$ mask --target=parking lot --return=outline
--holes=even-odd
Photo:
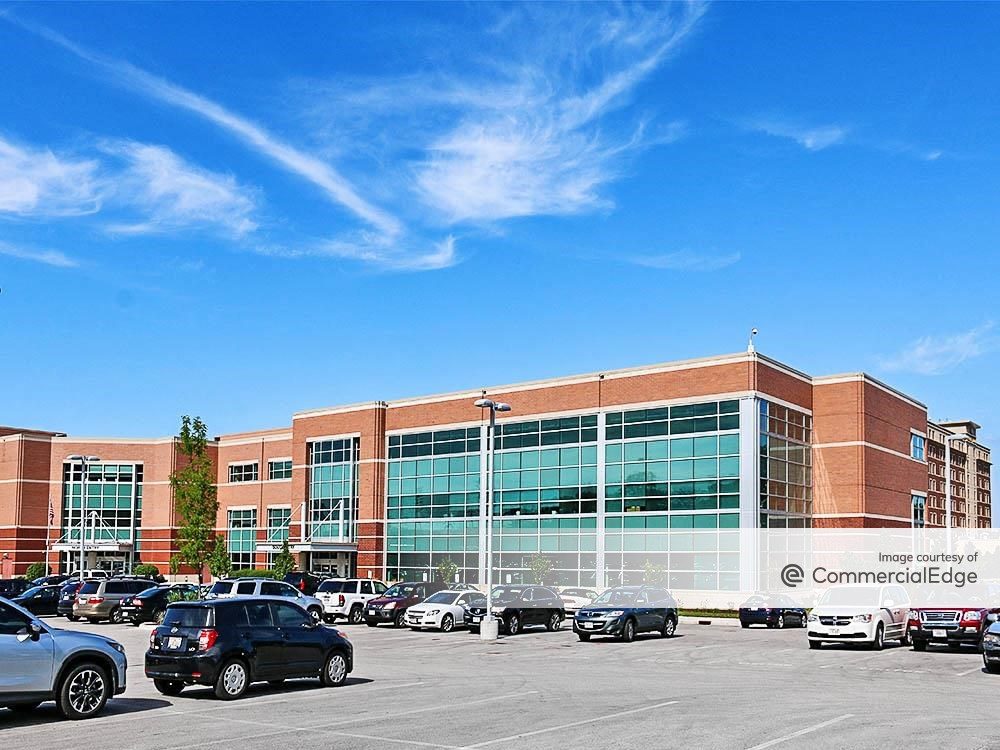
[[[126,644],[129,660],[128,692],[110,702],[104,715],[82,723],[61,720],[50,702],[25,719],[0,710],[0,740],[5,750],[76,747],[83,742],[103,748],[167,750],[196,747],[276,748],[553,748],[584,742],[587,747],[622,748],[678,746],[761,750],[768,747],[879,748],[904,742],[913,747],[1000,748],[1000,729],[992,709],[1000,678],[981,671],[981,659],[972,649],[956,652],[933,648],[924,654],[890,644],[881,652],[828,646],[819,651],[808,650],[803,630],[740,629],[734,622],[700,625],[686,619],[672,640],[642,635],[632,644],[597,640],[581,644],[571,631],[530,631],[489,644],[462,630],[446,634],[354,626],[341,627],[355,643],[356,667],[344,688],[324,689],[315,681],[290,681],[280,690],[256,684],[240,702],[218,702],[207,688],[191,687],[175,699],[159,695],[143,674],[143,658],[151,626],[74,624],[69,627],[103,633]],[[68,625],[65,620],[48,618],[54,626]]]

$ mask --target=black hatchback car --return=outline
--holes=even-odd
[[[753,624],[762,624],[770,628],[783,628],[790,624],[794,624],[800,627],[805,627],[807,623],[807,610],[800,606],[789,597],[782,595],[754,595],[741,605],[739,612],[740,623],[743,628],[748,628]]]
[[[655,632],[666,638],[675,635],[678,621],[678,610],[676,602],[667,590],[653,586],[620,586],[605,591],[590,604],[577,612],[573,627],[581,641],[589,641],[593,635],[611,635],[624,642],[631,642],[640,632]]]
[[[19,596],[12,599],[12,601],[32,613],[39,616],[56,614],[59,601],[61,586],[57,585],[36,586],[29,589]]]
[[[145,622],[154,622],[158,624],[163,620],[168,604],[177,601],[193,601],[201,598],[200,592],[197,586],[192,584],[175,584],[149,588],[133,596],[129,596],[122,600],[120,607],[122,618],[137,626]]]
[[[495,587],[492,592],[493,606],[493,614],[498,620],[498,630],[515,636],[528,626],[543,625],[550,631],[558,630],[565,618],[564,604],[559,594],[548,587],[537,585],[506,585]],[[470,631],[476,633],[480,631],[482,621],[486,614],[486,605],[469,607],[465,612],[464,620]]]
[[[152,631],[145,659],[145,674],[154,681],[155,688],[164,695],[177,696],[186,686],[195,684],[213,687],[216,697],[227,700],[241,697],[252,682],[267,681],[275,686],[288,678],[318,677],[324,686],[340,686],[353,669],[353,646],[339,631],[316,623],[305,610],[293,603],[251,598],[234,598],[193,602],[177,602],[168,606],[162,623]]]

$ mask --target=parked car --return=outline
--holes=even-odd
[[[123,599],[157,585],[153,580],[134,578],[112,578],[100,580],[86,580],[78,590],[72,612],[75,617],[87,619],[90,623],[97,623],[103,620],[108,620],[113,623],[121,623],[124,618],[120,606]]]
[[[29,589],[19,596],[10,600],[37,616],[57,614],[61,586],[57,585],[36,586]]]
[[[252,682],[267,681],[275,685],[288,678],[317,677],[327,686],[341,686],[353,668],[353,647],[338,630],[319,625],[291,601],[238,598],[173,603],[167,609],[163,622],[152,631],[145,659],[145,675],[154,680],[154,687],[163,695],[176,696],[189,684],[212,686],[217,697],[228,700],[240,698]]]
[[[783,628],[792,622],[799,627],[805,627],[807,623],[808,612],[806,608],[800,606],[789,597],[784,595],[754,595],[747,599],[739,609],[739,619],[742,627],[747,628],[755,624],[760,624],[770,628]]]
[[[457,591],[479,591],[479,589],[476,585],[467,583],[453,583],[448,585],[448,590]]]
[[[112,574],[103,569],[86,569],[82,571],[82,577],[79,571],[71,574],[71,578],[86,580],[91,579],[106,579],[112,577]]]
[[[311,617],[318,622],[322,618],[324,606],[323,602],[314,597],[306,595],[288,583],[260,578],[241,578],[215,581],[206,598],[227,598],[248,596],[257,597],[275,597],[292,601],[308,612]]]
[[[0,580],[0,597],[11,599],[15,597],[19,596],[32,587],[32,583],[23,578],[13,578],[9,579],[4,579]]]
[[[115,641],[100,635],[51,628],[25,609],[9,602],[0,601],[0,665],[0,705],[18,712],[31,711],[43,702],[53,700],[64,717],[71,719],[87,719],[100,713],[109,698],[125,691],[127,664],[124,647]]]
[[[521,632],[524,627],[543,625],[550,631],[558,630],[566,616],[563,603],[556,591],[547,587],[535,585],[496,586],[492,591],[493,605],[493,615],[499,620],[498,625],[499,630],[513,636]],[[482,605],[470,606],[464,618],[471,632],[479,632],[482,621],[486,614],[485,595]]]
[[[198,586],[191,584],[182,583],[170,585],[160,585],[123,599],[120,606],[122,618],[137,626],[144,622],[161,623],[167,607],[172,601],[191,600],[201,599]]]
[[[325,578],[311,573],[299,571],[293,571],[284,576],[283,581],[291,585],[303,593],[309,596],[314,596]]]
[[[382,581],[370,579],[354,578],[350,579],[329,579],[322,582],[314,596],[322,602],[324,611],[323,619],[330,624],[338,618],[342,618],[353,624],[358,624],[363,621],[365,604],[372,599],[383,594],[388,589]]]
[[[597,597],[597,593],[594,589],[583,588],[567,587],[560,590],[560,597],[563,603],[567,615],[571,615],[583,607],[591,603]]]
[[[589,605],[580,609],[574,618],[573,627],[580,641],[589,641],[593,635],[612,635],[625,642],[632,642],[637,634],[644,632],[657,632],[663,637],[670,637],[675,634],[678,622],[678,610],[677,603],[666,589],[650,586],[619,586],[604,592]]]
[[[816,606],[810,612],[807,619],[807,635],[810,649],[818,649],[824,642],[865,644],[870,648],[881,650],[886,640],[898,640],[903,646],[908,644],[907,626],[909,609],[909,599],[905,589],[898,585],[845,585],[831,587],[824,592]]]
[[[984,667],[987,672],[994,673],[1000,673],[1000,622],[996,621],[998,616],[994,614],[989,614],[987,618],[989,624],[983,635],[981,645]]]
[[[438,582],[402,582],[389,587],[383,594],[368,601],[365,610],[365,622],[371,628],[383,623],[390,623],[397,627],[402,627],[405,623],[405,613],[409,607],[422,601],[432,594],[445,589],[445,584]]]
[[[64,583],[72,578],[72,576],[65,574],[53,574],[40,577],[33,580],[32,584],[36,586],[55,585]]]
[[[960,649],[962,645],[970,645],[978,648],[990,623],[990,615],[1000,614],[1000,608],[989,606],[984,602],[974,600],[956,590],[952,591],[935,589],[930,592],[928,599],[919,606],[910,608],[908,619],[908,630],[913,649],[917,651],[925,651],[929,645],[945,645],[954,650]]]
[[[413,629],[434,628],[444,632],[450,632],[457,626],[465,626],[465,614],[471,606],[485,607],[486,603],[485,595],[477,591],[444,590],[434,593],[422,602],[406,609],[405,624]]]
[[[73,606],[75,605],[77,593],[83,582],[76,579],[72,579],[61,586],[57,608],[57,614],[61,616],[65,616],[69,621],[74,622],[80,618],[73,614]]]

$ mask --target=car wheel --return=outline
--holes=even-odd
[[[591,634],[587,633],[578,632],[577,634],[580,641],[584,642],[588,642],[591,638]]]
[[[750,623],[745,622],[741,622],[741,627],[744,629],[749,629],[750,625]]]
[[[468,630],[469,630],[470,633],[475,634],[479,634],[480,632],[480,627],[476,626],[469,626]]]
[[[675,618],[668,616],[665,620],[664,625],[661,631],[661,636],[665,638],[674,636],[676,632],[677,622]]]
[[[329,687],[336,687],[342,685],[346,679],[347,673],[347,660],[343,653],[336,651],[329,655],[325,663],[321,677],[322,685]]]
[[[241,660],[233,659],[224,663],[217,676],[214,687],[214,692],[217,697],[224,700],[232,700],[237,699],[244,695],[249,685],[249,676],[246,665]]]
[[[822,645],[820,641],[810,640],[808,641],[809,645],[809,648],[814,650],[819,649],[820,649],[821,645]]]
[[[506,624],[506,629],[509,635],[514,636],[521,632],[521,622],[518,614],[514,613],[509,618]]]
[[[89,623],[92,624],[99,624],[101,620],[99,619],[101,618],[87,618]]]
[[[877,624],[877,625],[873,640],[869,646],[874,650],[879,651],[883,649],[884,645],[884,628],[881,622]]]
[[[984,656],[983,660],[984,668],[987,672],[995,674],[1000,673],[1000,665],[994,663],[990,663]]]
[[[180,681],[158,679],[154,679],[153,681],[155,689],[160,693],[167,696],[178,696],[184,688],[184,683]]]
[[[440,630],[445,633],[450,632],[454,629],[454,617],[450,614],[446,614],[442,617]]]
[[[405,609],[396,613],[394,621],[394,627],[398,628],[402,628],[405,623]]]
[[[779,615],[775,624],[777,629],[784,629],[785,625],[785,620],[783,614],[779,614]]]
[[[620,639],[622,642],[629,643],[634,641],[636,630],[635,623],[632,619],[628,619],[623,625],[620,634]]]
[[[928,643],[926,641],[917,639],[912,639],[912,650],[919,652],[923,652],[927,650]]]
[[[561,628],[562,619],[557,612],[553,612],[550,616],[546,624],[546,629],[551,632],[557,631]]]
[[[356,605],[351,608],[348,618],[348,622],[352,624],[359,624],[363,617],[363,609],[360,605]]]
[[[65,617],[71,622],[77,622],[80,618],[75,615],[69,614]]]
[[[87,661],[72,668],[62,681],[57,696],[57,704],[60,711],[66,718],[74,720],[91,718],[102,710],[111,694],[111,683],[103,667]]]
[[[112,609],[109,615],[109,621],[113,624],[120,624],[124,621],[124,616],[119,607],[114,607],[116,608]]]
[[[308,614],[309,614],[314,624],[320,623],[322,619],[322,610],[314,607],[308,610]]]

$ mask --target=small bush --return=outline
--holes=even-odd
[[[30,581],[44,576],[48,574],[48,569],[44,562],[35,562],[28,566],[25,573],[25,578]]]
[[[274,571],[267,569],[259,569],[251,568],[249,569],[242,569],[232,570],[229,577],[236,578],[267,578],[274,579],[275,575]]]
[[[150,564],[137,564],[133,570],[133,575],[150,578],[155,580],[160,577],[160,572],[157,566]]]

